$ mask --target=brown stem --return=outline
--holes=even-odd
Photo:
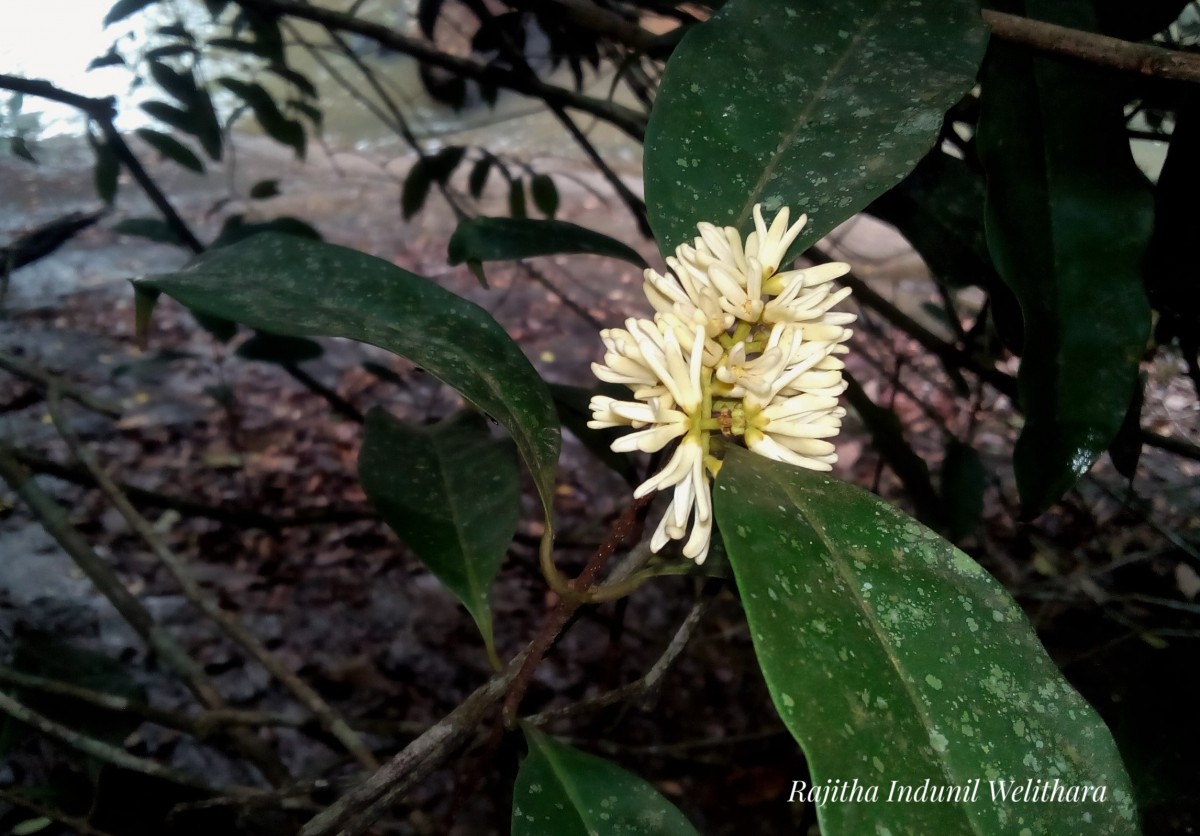
[[[991,10],[984,9],[982,15],[995,37],[1034,48],[1040,51],[1084,61],[1094,64],[1144,76],[1195,83],[1200,81],[1200,55],[1170,49],[1154,45],[1138,43]]]
[[[581,597],[572,596],[561,600],[544,624],[542,629],[532,643],[529,651],[504,700],[502,715],[505,725],[511,728],[515,725],[519,705],[530,684],[537,666],[559,635],[573,614],[586,599]],[[594,585],[601,570],[618,548],[637,539],[641,526],[641,512],[650,502],[652,495],[647,495],[636,500],[614,523],[606,539],[589,560],[580,574],[570,585],[577,592],[582,593]]]

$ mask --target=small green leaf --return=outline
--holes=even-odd
[[[105,28],[126,18],[159,1],[157,0],[119,0],[110,9],[104,18],[103,24]]]
[[[24,820],[12,826],[9,832],[11,836],[31,836],[44,830],[54,824],[53,820],[43,816]]]
[[[238,347],[235,353],[243,359],[285,365],[292,365],[317,359],[324,354],[324,350],[320,344],[313,340],[302,337],[282,336],[263,331],[258,331]]]
[[[171,136],[162,132],[147,128],[140,128],[135,131],[136,135],[156,150],[164,157],[171,160],[188,169],[200,174],[204,174],[205,168],[199,157],[190,149]]]
[[[288,336],[340,336],[372,344],[411,359],[459,391],[468,400],[500,422],[511,433],[533,475],[547,518],[551,519],[560,435],[553,403],[546,386],[518,346],[485,310],[387,261],[341,247],[285,235],[265,234],[200,255],[179,273],[152,276],[135,282],[136,287],[163,291],[191,309],[213,316],[227,317],[256,328]]]
[[[377,406],[367,414],[358,470],[364,492],[390,528],[413,550],[427,568],[454,593],[472,615],[490,651],[494,656],[489,591],[518,526],[520,496],[520,475],[512,442],[493,440],[485,420],[476,413],[462,413],[432,428],[409,426]]]
[[[559,205],[559,195],[553,180],[549,175],[537,174],[532,177],[530,187],[531,194],[535,205],[547,218],[554,218]]]
[[[251,199],[267,199],[280,195],[279,182],[277,179],[267,179],[256,182],[249,190],[249,195]]]
[[[698,834],[682,813],[643,779],[605,760],[560,743],[529,725],[523,727],[530,751],[520,766],[515,784],[511,836],[694,836]]]
[[[1020,300],[1025,325],[1018,400],[1026,421],[1014,450],[1014,467],[1023,510],[1031,516],[1043,512],[1088,471],[1115,436],[1126,413],[1150,329],[1150,311],[1143,286],[1142,263],[1151,230],[1153,205],[1149,185],[1133,161],[1125,128],[1122,91],[1081,66],[1030,55],[1025,49],[996,41],[984,67],[978,143],[988,177],[986,228],[988,244],[999,273]],[[1032,17],[1085,29],[1091,28],[1083,5],[1029,0],[1025,7]]]
[[[525,218],[527,215],[524,183],[521,178],[517,178],[510,181],[509,188],[509,210],[511,218]]]
[[[493,164],[493,158],[489,156],[485,156],[476,162],[473,166],[469,175],[468,182],[469,191],[473,198],[480,199]]]
[[[127,218],[117,223],[112,230],[120,234],[144,238],[155,242],[182,246],[183,242],[172,228],[161,218],[143,217],[141,218]]]
[[[177,71],[168,65],[159,61],[150,61],[149,68],[152,78],[161,88],[177,100],[186,108],[197,99],[198,87],[190,70],[186,72]]]
[[[413,165],[405,179],[401,196],[402,215],[405,220],[411,219],[421,209],[424,204],[434,180],[427,158],[419,160]]]
[[[218,78],[218,83],[239,97],[250,107],[263,131],[274,140],[293,149],[298,159],[304,159],[306,147],[306,137],[302,124],[297,120],[285,117],[268,91],[261,85],[227,77]]]
[[[455,265],[467,262],[481,262],[519,259],[549,255],[574,253],[600,255],[620,259],[644,268],[646,264],[638,252],[622,242],[602,234],[568,222],[520,218],[501,218],[479,217],[461,221],[452,236],[448,246],[448,263]]]
[[[112,66],[125,66],[126,63],[122,55],[117,50],[114,44],[105,54],[94,59],[87,65],[86,71],[90,72],[95,69]]]
[[[118,187],[120,170],[120,164],[115,152],[110,143],[105,138],[97,138],[89,134],[89,140],[95,155],[94,176],[94,185],[98,195],[104,202],[111,205],[115,199]]]
[[[37,160],[33,154],[25,138],[19,135],[9,137],[9,144],[10,150],[13,155],[30,163],[37,164]]]
[[[696,222],[707,221],[747,231],[753,206],[761,201],[768,216],[784,205],[811,218],[791,252],[802,251],[905,176],[937,139],[944,112],[972,87],[987,36],[975,0],[924,0],[918,14],[907,0],[835,0],[800,5],[769,0],[729,0],[707,22],[691,27],[669,60],[646,131],[645,188],[649,219],[663,254],[696,237]]]
[[[458,146],[449,146],[443,148],[433,155],[426,158],[431,177],[442,184],[446,183],[465,155],[465,148]]]
[[[272,232],[318,241],[322,240],[320,233],[305,221],[290,217],[281,217],[261,222],[246,222],[243,215],[239,214],[227,217],[218,236],[210,245],[213,249],[228,246],[258,234]]]
[[[742,599],[758,659],[779,716],[806,752],[814,783],[857,779],[862,787],[878,786],[878,794],[816,807],[823,834],[901,833],[975,836],[1076,833],[1085,820],[1087,834],[1135,834],[1139,832],[1131,785],[1111,736],[1092,708],[1072,689],[1041,646],[1023,612],[1002,587],[970,558],[878,497],[834,478],[729,448],[714,491],[715,512]],[[1054,803],[993,796],[1002,786],[1102,786],[1104,798]],[[980,787],[974,796],[962,794],[936,803],[887,801],[894,784],[919,789],[927,779],[933,787]]]

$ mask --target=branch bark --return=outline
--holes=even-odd
[[[1039,51],[1085,61],[1089,63],[1143,76],[1195,83],[1200,82],[1200,55],[1170,49],[1155,45],[1138,43],[991,10],[985,9],[981,14],[995,37],[1030,47]]]

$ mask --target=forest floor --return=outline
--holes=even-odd
[[[118,420],[72,408],[73,426],[118,481],[141,490],[137,501],[206,591],[245,622],[293,670],[370,733],[385,755],[443,716],[490,673],[471,619],[370,512],[355,473],[361,428],[274,365],[241,360],[168,299],[158,305],[146,348],[136,345],[130,276],[172,270],[186,260],[180,250],[114,234],[116,220],[151,214],[132,184],[125,182],[115,212],[48,259],[13,274],[0,327],[0,349],[122,406]],[[1200,742],[1196,640],[1200,635],[1200,463],[1147,448],[1131,490],[1106,459],[1054,510],[1031,522],[1019,522],[1009,457],[1020,422],[1007,399],[983,387],[962,399],[941,366],[906,335],[869,315],[858,327],[849,366],[874,402],[895,408],[907,439],[937,479],[949,437],[968,438],[986,466],[981,523],[959,542],[1005,584],[1025,608],[1051,654],[1115,730],[1156,833],[1196,824],[1187,764]],[[236,166],[202,179],[160,165],[154,169],[185,218],[208,240],[235,211],[254,221],[292,214],[316,226],[328,240],[385,258],[487,308],[550,381],[588,387],[600,347],[597,330],[649,312],[634,267],[585,255],[489,268],[487,288],[445,259],[454,216],[437,195],[411,223],[400,220],[399,185],[411,160],[314,152],[303,168],[253,139],[243,144]],[[812,809],[783,803],[805,764],[770,706],[736,598],[725,591],[649,708],[610,709],[555,729],[581,746],[616,758],[650,779],[707,832],[796,833],[813,823]],[[195,656],[232,704],[261,711],[287,709],[287,693],[189,606],[168,575],[73,463],[34,385],[0,372],[0,438],[17,443],[38,470],[67,477],[41,480],[125,583]],[[10,492],[0,491],[0,655],[43,664],[48,676],[77,649],[115,659],[157,706],[183,712],[189,699]],[[634,680],[652,664],[695,600],[692,579],[675,576],[647,585],[625,602],[589,609],[538,670],[526,709],[566,704]],[[409,362],[360,344],[326,340],[326,353],[304,370],[363,412],[376,403],[417,424],[441,418],[459,407],[456,395]],[[396,809],[397,833],[504,833],[517,747],[509,741],[487,762],[466,761],[479,781],[442,769]],[[87,150],[65,145],[38,168],[0,158],[0,236],[7,237],[72,210],[94,206]],[[579,568],[630,500],[629,487],[567,436],[558,478],[559,563]],[[938,297],[919,258],[890,230],[865,217],[843,227],[829,242],[873,287],[932,329],[946,327],[927,311]],[[527,488],[519,535],[493,593],[498,650],[507,659],[526,645],[556,602],[537,573],[538,506]],[[562,199],[560,216],[635,244],[654,265],[659,259],[599,175],[565,160],[554,170]],[[248,780],[245,771],[202,744],[148,723],[123,730],[130,751],[215,780]],[[1195,396],[1172,360],[1149,363],[1144,427],[1200,443]],[[878,456],[867,428],[852,414],[840,439],[837,474],[909,507],[903,487]],[[296,776],[346,774],[345,756],[293,728],[267,731]],[[28,742],[0,770],[0,785],[50,781],[39,747]],[[280,179],[282,195],[266,200],[229,199],[261,179]],[[120,821],[121,794],[110,787],[92,822]],[[493,185],[481,200],[481,214],[503,214],[507,193]],[[245,518],[244,509],[273,518],[300,517],[282,526]],[[618,170],[640,194],[636,160]],[[336,524],[314,519],[331,510],[344,515]]]

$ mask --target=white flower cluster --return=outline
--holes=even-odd
[[[768,228],[759,206],[754,207],[755,230],[743,241],[736,228],[699,223],[699,236],[667,259],[669,274],[646,269],[644,290],[656,313],[653,320],[628,319],[625,327],[601,331],[606,351],[603,364],[592,365],[598,379],[631,387],[634,401],[597,396],[591,400],[592,428],[628,426],[636,430],[613,442],[613,450],[657,452],[676,439],[681,440],[664,467],[634,491],[637,498],[656,490],[674,489],[672,499],[650,542],[653,552],[689,534],[682,553],[702,564],[709,550],[713,517],[710,478],[718,472],[725,443],[740,443],[762,456],[816,470],[829,470],[836,457],[830,438],[838,433],[844,412],[836,400],[845,388],[841,355],[855,315],[830,309],[849,295],[849,289],[835,290],[831,281],[849,272],[848,264],[832,263],[779,273],[781,261],[807,221],[806,215],[789,227],[789,209],[780,210]]]

